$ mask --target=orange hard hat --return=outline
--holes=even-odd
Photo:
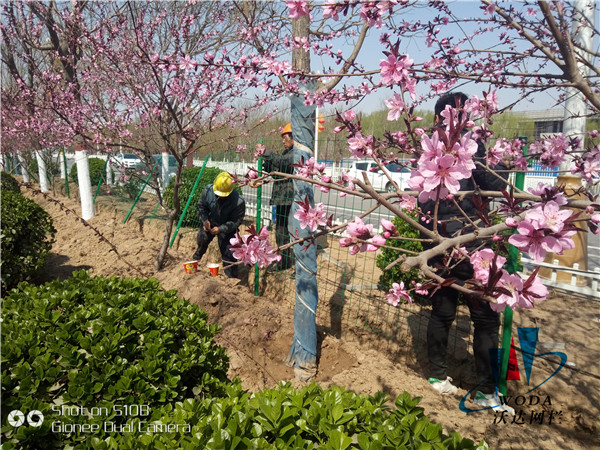
[[[281,134],[282,135],[289,133],[291,134],[292,132],[291,123],[289,123],[285,125]]]

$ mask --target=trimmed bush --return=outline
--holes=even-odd
[[[383,247],[376,259],[376,264],[382,271],[379,281],[379,287],[383,290],[389,290],[393,283],[397,283],[404,282],[405,287],[410,287],[413,280],[416,282],[421,282],[424,280],[419,275],[419,268],[414,268],[405,273],[400,268],[400,263],[386,271],[382,270],[404,253]],[[420,238],[419,231],[400,218],[396,216],[392,221],[396,227],[400,236],[411,238]],[[416,252],[421,252],[423,249],[421,242],[396,239],[388,239],[386,245]],[[409,214],[416,220],[419,220],[417,214]],[[412,296],[417,298],[420,296],[414,295]]]
[[[90,445],[97,449],[117,448],[122,449],[153,449],[157,448],[206,449],[258,448],[263,449],[402,449],[488,449],[484,441],[478,445],[454,432],[448,436],[444,434],[441,425],[431,423],[418,405],[420,398],[412,398],[406,391],[395,400],[396,409],[392,410],[385,405],[387,398],[382,392],[372,396],[356,394],[336,386],[324,389],[313,383],[299,390],[293,389],[289,383],[282,383],[276,388],[252,394],[242,391],[239,384],[232,386],[225,397],[208,399],[201,402],[189,400],[179,404],[161,419],[162,426],[170,426],[173,432],[146,434],[125,433],[110,442],[92,438]],[[152,425],[142,420],[132,419],[133,429],[147,429]]]
[[[6,190],[2,186],[1,199],[1,248],[0,261],[1,283],[2,289],[10,289],[14,287],[20,282],[30,279],[44,267],[51,249],[56,231],[51,217],[45,210],[32,200],[25,197],[18,192]]]
[[[105,170],[106,161],[102,159],[98,158],[88,158],[89,165],[89,169],[91,184],[93,187],[97,186],[101,178],[104,179],[106,178],[106,168]],[[78,184],[77,167],[75,163],[71,169],[70,176],[71,180],[77,184]]]
[[[3,191],[8,191],[20,193],[20,186],[18,181],[10,174],[5,172],[1,172],[0,177],[0,189]]]
[[[17,409],[24,411],[40,410],[46,419],[40,427],[2,428],[4,446],[10,441],[18,448],[64,448],[66,441],[74,444],[90,438],[90,433],[63,433],[52,431],[53,422],[76,424],[112,422],[117,428],[134,417],[158,419],[178,402],[191,398],[201,399],[215,395],[223,395],[230,383],[227,377],[228,359],[223,348],[216,345],[213,339],[220,327],[207,324],[207,314],[197,306],[177,297],[175,291],[164,291],[156,279],[129,279],[93,277],[82,271],[65,281],[54,281],[39,287],[24,283],[10,293],[3,302],[2,351],[2,425],[6,424],[8,412]],[[82,407],[87,411],[97,411],[86,415],[58,414],[57,409],[61,406]],[[102,437],[111,434],[111,430],[103,431],[102,427],[91,436]]]
[[[218,174],[222,172],[220,168],[206,167],[200,180],[184,219],[182,223],[183,226],[198,226],[198,220],[196,212],[196,206],[203,191],[206,186],[213,183]],[[191,168],[185,168],[182,173],[182,184],[179,190],[179,195],[182,211],[192,191],[194,184],[199,173],[202,167],[193,167]],[[169,183],[165,190],[164,196],[169,207],[173,208],[173,196],[175,177],[172,177]]]

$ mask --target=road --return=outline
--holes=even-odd
[[[338,192],[321,193],[318,189],[315,192],[315,203],[324,203],[328,216],[334,213],[334,219],[335,223],[342,223],[346,221],[351,220],[356,216],[367,210],[377,203],[373,200],[365,200],[350,195],[340,198]],[[600,266],[600,234],[595,235],[588,232],[588,270],[592,271]],[[375,212],[364,219],[364,222],[373,225],[375,230],[379,228],[381,218],[391,219],[394,216],[385,208],[379,207]],[[248,203],[255,204],[257,190],[247,187],[243,188],[244,195]],[[263,205],[268,205],[271,194],[272,184],[263,186],[262,193],[262,199]]]

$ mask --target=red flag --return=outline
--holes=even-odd
[[[507,375],[506,380],[520,380],[520,373],[518,367],[518,363],[516,355],[516,352],[514,344],[514,337],[511,340],[511,346],[509,354],[509,358],[507,370]]]

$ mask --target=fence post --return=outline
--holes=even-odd
[[[262,184],[257,189],[257,201],[256,224],[256,230],[259,231],[261,226],[261,219],[262,197]],[[257,262],[255,265],[254,291],[254,295],[257,296],[259,295],[259,267]],[[262,171],[262,162],[263,162],[262,158],[259,158],[258,163],[258,172],[261,173]]]
[[[498,390],[503,396],[507,396],[507,376],[509,359],[512,340],[512,333],[513,311],[508,305],[504,311],[504,315],[502,325],[502,349],[501,353],[502,356]],[[512,245],[508,245],[507,271],[512,274],[520,270],[518,261],[519,255],[519,250]],[[523,191],[525,175],[524,172],[517,172],[515,178],[515,187]],[[522,148],[524,156],[526,153],[526,145]]]
[[[123,222],[125,224],[128,220],[131,215],[133,210],[142,194],[144,190],[152,175],[153,174],[149,174],[147,178],[143,184],[134,201],[132,206]]]
[[[161,163],[162,171],[162,180],[163,190],[168,185],[169,179],[169,153],[167,149],[163,149],[162,152],[162,165]]]
[[[89,164],[87,152],[83,145],[75,145],[75,160],[77,167],[78,184],[80,195],[82,211],[82,219],[88,220],[94,217],[95,213],[91,189],[91,183],[89,171]]]
[[[185,206],[183,211],[180,216],[177,226],[170,243],[168,247],[172,247],[185,216],[192,198],[196,190],[207,163],[210,156],[211,155],[207,155],[205,159],[202,167],[195,181],[195,183],[189,197],[188,198]]]

